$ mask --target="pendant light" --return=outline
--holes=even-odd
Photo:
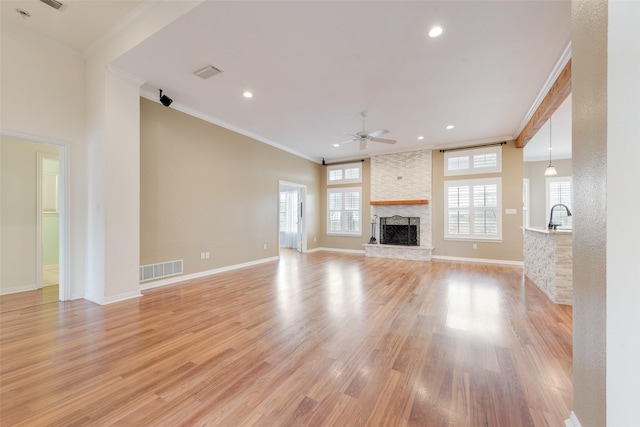
[[[552,120],[550,116],[549,121],[549,164],[544,173],[544,176],[556,176],[557,172],[555,168],[552,164],[551,162],[552,150],[552,130],[551,126]]]

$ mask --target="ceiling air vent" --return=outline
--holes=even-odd
[[[194,72],[193,74],[203,79],[207,79],[218,74],[222,72],[221,70],[211,65],[202,68]],[[56,0],[51,0],[54,1]]]
[[[52,7],[57,10],[61,8],[63,5],[63,3],[61,3],[55,0],[39,0],[42,2]]]

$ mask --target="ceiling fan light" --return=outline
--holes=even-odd
[[[550,163],[549,164],[544,173],[544,176],[555,176],[557,175],[557,171],[554,166]]]

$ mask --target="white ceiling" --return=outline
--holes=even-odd
[[[355,158],[394,152],[513,139],[522,128],[547,79],[570,42],[570,1],[512,1],[316,1],[294,2],[268,1],[206,1],[115,61],[112,65],[147,82],[143,88],[148,97],[155,98],[159,87],[175,101],[170,108],[180,109],[316,161]],[[104,1],[67,1],[65,28],[40,21],[31,21],[42,7],[55,11],[37,1],[2,1],[3,21],[9,11],[16,25],[25,25],[79,51],[84,52],[148,2]],[[384,137],[398,140],[396,145],[371,143],[363,152],[355,143],[333,148],[332,144],[349,139],[344,135],[362,130],[360,111],[368,110],[366,130],[389,129]],[[192,72],[210,63],[224,72],[205,81],[195,76]],[[13,11],[15,4],[34,6],[32,18],[23,20]],[[444,35],[433,39],[426,34],[435,23],[445,27]],[[246,100],[241,94],[250,89],[255,97]],[[444,129],[449,123],[456,126],[451,130]]]

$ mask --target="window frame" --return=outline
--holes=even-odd
[[[362,236],[363,230],[362,187],[342,187],[338,188],[328,188],[326,196],[327,203],[326,214],[327,215],[326,222],[326,234],[329,236],[337,236],[360,237]],[[342,222],[340,231],[331,231],[330,221],[331,223],[331,205],[330,201],[332,193],[350,193],[353,192],[357,192],[359,196],[359,206],[357,211],[359,218],[359,230],[355,231],[349,231],[345,230],[344,223],[345,219],[341,218],[341,222]],[[349,210],[344,208],[344,200],[340,212],[345,212]]]
[[[502,173],[502,145],[497,146],[485,147],[470,149],[447,151],[444,154],[444,177],[481,174],[498,173]],[[496,165],[492,167],[478,166],[475,165],[474,156],[493,154],[496,153]],[[449,160],[456,158],[467,158],[469,167],[462,169],[449,169]]]
[[[326,175],[327,185],[334,185],[349,184],[362,183],[362,162],[355,162],[351,163],[347,163],[335,165],[331,165],[327,166],[327,170]],[[358,178],[351,178],[349,179],[345,178],[347,169],[353,169],[358,168]],[[341,169],[343,178],[339,179],[331,180],[330,177],[332,171],[336,171]]]
[[[503,226],[502,209],[502,177],[486,177],[488,178],[444,180],[444,240],[461,241],[474,241],[497,242],[502,242],[502,230]],[[495,208],[496,214],[497,232],[496,236],[489,236],[481,234],[475,234],[473,228],[473,219],[476,211],[488,210],[486,208],[474,206],[473,187],[481,185],[493,185],[496,185],[497,195],[496,193],[497,205]],[[464,187],[469,186],[469,221],[470,233],[467,235],[453,234],[449,234],[449,210],[458,210],[449,206],[448,199],[449,187]]]

